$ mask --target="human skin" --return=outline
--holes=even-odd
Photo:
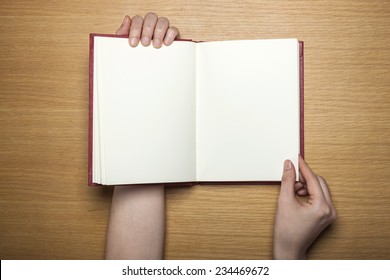
[[[106,259],[163,259],[165,223],[165,198],[163,185],[151,185],[149,186],[115,186],[112,200],[110,216],[108,227],[106,249]],[[170,26],[168,18],[160,17],[153,13],[149,13],[143,18],[137,15],[132,18],[125,16],[122,24],[116,32],[117,35],[128,35],[130,47],[136,47],[140,41],[142,45],[148,46],[152,43],[155,48],[161,48],[163,44],[167,46],[171,45],[175,38],[179,37],[179,32],[177,28]]]
[[[323,230],[336,219],[336,213],[326,181],[312,171],[305,161],[299,157],[300,181],[296,182],[295,168],[291,161],[285,160],[275,221],[273,255],[274,259],[305,259],[309,247]],[[163,185],[152,185],[150,186],[116,186],[114,189],[107,235],[106,254],[106,259],[163,259],[165,223],[165,198]],[[140,42],[144,46],[152,45],[156,48],[160,48],[164,45],[169,46],[179,35],[178,29],[171,26],[168,19],[164,17],[159,17],[153,13],[149,13],[143,18],[137,15],[132,18],[125,16],[122,24],[116,32],[117,35],[125,35],[129,37],[129,43],[131,47],[136,47]],[[307,201],[303,202],[297,199],[296,195],[309,197]]]
[[[299,168],[302,176],[300,182],[296,183],[296,177],[294,165],[291,161],[287,160],[284,163],[284,167],[275,221],[273,255],[275,259],[306,259],[307,255],[307,250],[323,230],[336,220],[336,211],[332,201],[328,186],[325,180],[313,172],[303,158],[299,156]],[[297,199],[296,194],[309,196],[306,202]]]

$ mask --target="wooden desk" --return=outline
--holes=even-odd
[[[390,51],[390,3],[385,1],[167,1],[132,1],[62,1],[19,1],[1,0],[0,7],[0,191],[0,259],[103,259],[107,224],[111,195],[111,188],[91,188],[87,186],[88,48],[88,36],[90,32],[113,33],[120,24],[124,15],[145,14],[148,10],[171,18],[172,24],[180,28],[182,37],[198,40],[212,40],[296,37],[305,42],[305,136],[306,158],[314,170],[328,179],[338,213],[338,219],[316,242],[308,256],[313,259],[390,259]],[[278,186],[196,186],[182,188],[174,187],[166,190],[167,220],[165,258],[172,259],[270,259],[271,253],[274,213],[279,190]]]

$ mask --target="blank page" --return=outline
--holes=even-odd
[[[197,181],[280,181],[282,173],[284,159],[290,159],[298,167],[298,159],[300,138],[299,119],[300,115],[299,100],[299,48],[298,41],[294,39],[275,40],[231,41],[199,43],[197,49]]]
[[[119,184],[175,182],[196,181],[195,116],[195,43],[189,42],[175,42],[169,47],[164,46],[160,49],[140,46],[134,48],[130,47],[126,38],[95,37],[94,46],[95,53],[94,58],[95,74],[94,104],[99,110],[98,115],[94,114],[94,137],[93,148],[93,165],[93,171],[100,173],[94,176],[95,183],[114,185]]]

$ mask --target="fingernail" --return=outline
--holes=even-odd
[[[157,39],[153,39],[153,43],[154,47],[159,48],[163,45],[162,44],[161,40]]]
[[[170,37],[166,36],[168,37],[165,37],[164,42],[165,45],[169,45],[170,43]]]
[[[285,160],[284,165],[284,170],[288,170],[292,168],[291,167],[292,164],[290,160]]]
[[[306,190],[304,189],[300,189],[299,191],[298,189],[298,194],[301,195],[305,195],[306,194]]]
[[[138,39],[134,37],[130,39],[130,44],[132,47],[136,47],[138,44]]]
[[[150,39],[149,38],[145,36],[145,37],[142,38],[142,41],[141,41],[144,46],[148,46],[150,43]]]

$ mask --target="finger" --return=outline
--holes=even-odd
[[[306,185],[306,181],[302,176],[302,175],[300,171],[299,177],[299,181],[298,183],[302,185],[303,185],[303,187],[297,191],[297,194],[301,196],[307,196],[308,194],[307,188]]]
[[[324,199],[324,195],[321,187],[317,177],[307,164],[300,155],[299,157],[299,167],[303,178],[305,179],[307,188],[309,195],[315,198]]]
[[[333,201],[332,201],[328,185],[324,178],[320,176],[317,176],[321,187],[324,194],[326,200],[329,206],[333,209],[334,209]]]
[[[301,173],[299,175],[299,180],[302,184],[306,184],[306,181],[303,177]]]
[[[302,183],[298,181],[298,182],[295,183],[294,188],[295,192],[296,192],[301,189],[305,187],[306,186]]]
[[[154,13],[148,13],[145,17],[142,30],[142,34],[141,41],[142,45],[147,46],[149,46],[153,37],[153,35],[157,21],[158,18],[156,14]]]
[[[299,176],[299,181],[306,185],[306,182],[301,173],[300,171]],[[303,159],[301,155],[299,153],[299,160],[302,159]]]
[[[295,199],[295,191],[294,187],[295,183],[295,176],[296,178],[295,169],[293,163],[289,160],[284,161],[283,173],[281,182],[281,186],[280,193],[279,197],[288,200]]]
[[[156,48],[160,48],[164,39],[164,38],[169,26],[169,21],[167,18],[163,17],[162,17],[160,18],[159,18],[156,24],[156,26],[154,30],[153,39],[153,46]]]
[[[331,197],[330,192],[328,185],[326,181],[323,177],[319,176],[318,175],[318,179],[322,188],[325,198],[331,210],[330,216],[329,219],[329,223],[331,223],[335,221],[337,217],[337,213],[335,208]]]
[[[299,182],[296,182],[294,186],[294,189],[295,193],[301,196],[305,196],[307,195],[307,191],[306,187],[303,183]]]
[[[120,26],[116,32],[116,35],[128,35],[129,33],[131,22],[131,18],[127,15],[126,15],[123,21],[121,26]]]
[[[138,44],[140,39],[142,28],[143,23],[143,19],[142,17],[137,15],[138,16],[133,17],[132,22],[130,26],[129,38],[129,42],[132,47],[136,47]]]
[[[308,194],[307,189],[305,188],[303,188],[299,190],[298,189],[297,194],[300,196],[307,196]]]
[[[169,27],[166,33],[164,40],[164,44],[167,46],[171,45],[175,39],[180,37],[179,30],[175,27]]]

